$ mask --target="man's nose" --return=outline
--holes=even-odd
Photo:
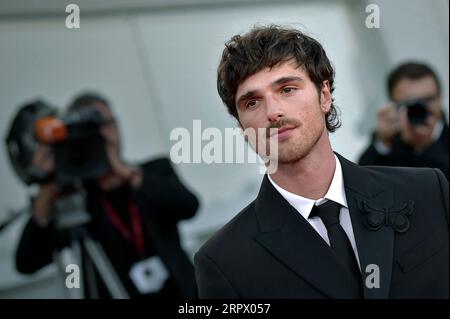
[[[279,120],[280,118],[285,116],[283,109],[279,101],[274,100],[276,99],[271,98],[267,98],[266,101],[266,111],[269,122],[275,122]]]

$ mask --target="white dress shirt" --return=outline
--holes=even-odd
[[[310,218],[308,217],[314,205],[319,205],[324,203],[329,200],[339,203],[341,207],[339,219],[340,219],[340,224],[349,239],[357,260],[359,268],[361,268],[352,225],[347,203],[341,166],[339,161],[335,154],[336,166],[331,184],[324,198],[316,200],[306,198],[290,192],[280,187],[271,178],[269,174],[268,176],[269,180],[275,188],[308,222],[329,246],[330,244],[326,228],[321,219],[317,216]]]

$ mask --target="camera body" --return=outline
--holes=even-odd
[[[402,108],[406,108],[408,120],[410,124],[415,125],[426,125],[426,120],[430,114],[431,115],[427,107],[427,98],[418,98],[416,99],[412,99],[404,101],[397,103],[397,107],[398,109]]]
[[[104,123],[101,115],[98,111],[91,107],[84,107],[65,116],[59,117],[42,118],[36,122],[36,136],[40,142],[51,145],[53,151],[55,167],[54,176],[59,183],[64,184],[70,184],[80,180],[84,180],[97,177],[106,173],[109,169],[109,164],[105,149],[105,143],[104,139],[100,133],[100,128]]]
[[[22,181],[27,185],[45,183],[53,178],[62,185],[72,185],[82,181],[103,175],[109,171],[110,167],[105,148],[105,141],[100,132],[100,128],[105,122],[99,112],[91,107],[87,106],[60,117],[56,109],[43,101],[37,100],[22,106],[12,120],[5,142],[12,167]],[[33,160],[42,144],[47,145],[51,148],[51,154],[54,164],[53,172],[49,174],[35,164]]]

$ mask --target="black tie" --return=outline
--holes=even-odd
[[[349,240],[344,230],[339,222],[339,217],[341,205],[333,201],[329,200],[325,203],[318,206],[314,205],[309,217],[319,216],[327,229],[328,237],[330,241],[330,245],[338,260],[346,270],[350,271],[357,281],[359,287],[354,287],[358,290],[358,294],[361,295],[361,275],[353,249]]]

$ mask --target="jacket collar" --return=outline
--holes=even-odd
[[[286,201],[265,176],[255,203],[256,215],[260,232],[255,236],[255,240],[263,246],[295,273],[331,298],[354,298],[347,282],[348,278],[336,262],[330,248],[302,216]],[[367,225],[367,213],[361,203],[369,203],[374,207],[391,207],[393,203],[393,191],[381,183],[377,179],[369,169],[357,165],[336,154],[341,164],[347,201],[350,214],[362,271],[365,298],[388,298],[392,269],[394,230],[390,227],[382,227],[374,231],[369,229]],[[365,284],[366,280],[375,280],[375,288],[370,288]],[[379,270],[379,288],[377,284],[378,275],[373,272],[374,266]]]

